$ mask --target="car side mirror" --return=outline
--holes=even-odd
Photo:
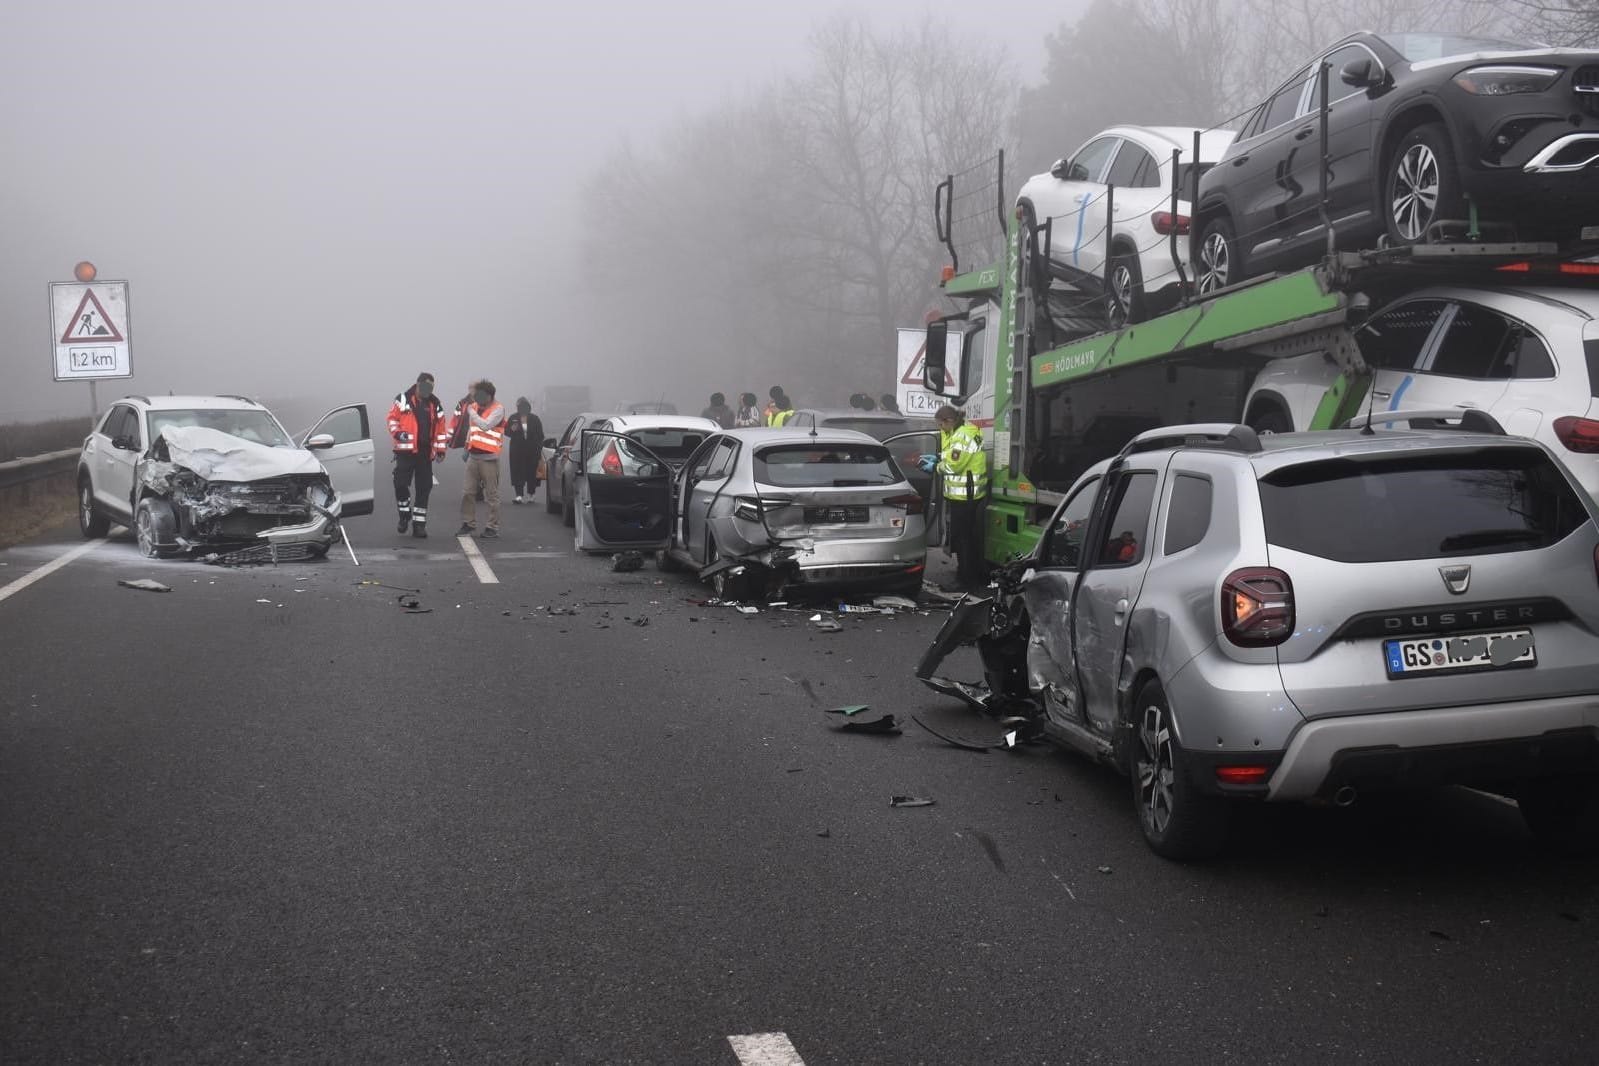
[[[1343,84],[1358,88],[1370,87],[1374,82],[1372,75],[1372,64],[1370,58],[1361,58],[1350,62],[1343,66],[1340,72],[1340,79]]]
[[[113,438],[111,442],[113,448],[125,451],[138,451],[138,442],[130,436],[124,435],[120,435]]]
[[[305,442],[304,447],[309,450],[324,450],[332,448],[336,442],[334,436],[329,433],[319,433],[308,438]]]
[[[1066,180],[1068,175],[1069,160],[1063,158],[1055,161],[1050,168],[1050,174],[1054,177],[1061,180]]]
[[[556,438],[552,437],[546,437],[541,444],[545,447],[555,447],[557,444]]]

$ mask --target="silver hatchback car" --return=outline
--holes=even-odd
[[[1143,832],[1153,851],[1171,858],[1203,857],[1224,844],[1231,799],[1348,803],[1368,789],[1463,784],[1514,796],[1537,837],[1564,850],[1588,850],[1599,844],[1599,510],[1547,445],[1497,433],[1445,429],[1363,430],[1258,436],[1246,426],[1191,426],[1147,432],[1076,482],[1032,554],[999,571],[997,596],[960,604],[917,670],[926,683],[993,712],[1026,716],[1052,739],[1116,765],[1129,775]],[[938,673],[944,656],[966,641],[978,644],[985,682],[956,682]],[[1393,424],[1421,424],[1420,413],[1398,412]],[[1498,426],[1479,415],[1469,420],[1487,431]]]
[[[658,550],[662,569],[695,569],[714,583],[718,595],[727,599],[772,597],[811,590],[880,590],[914,594],[920,591],[925,566],[927,498],[903,475],[890,450],[902,442],[882,442],[851,430],[736,429],[712,433],[684,463],[672,464],[633,437],[592,428],[581,433],[582,460],[587,470],[581,523],[590,536],[583,546],[592,550],[628,548]]]

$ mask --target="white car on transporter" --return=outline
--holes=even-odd
[[[1088,299],[1103,302],[1105,322],[1113,327],[1143,320],[1174,305],[1181,296],[1183,280],[1194,281],[1187,257],[1191,194],[1194,187],[1194,146],[1196,133],[1200,138],[1198,167],[1201,174],[1216,163],[1236,135],[1232,131],[1176,127],[1114,126],[1095,135],[1073,154],[1056,162],[1049,172],[1031,177],[1018,193],[1018,205],[1039,226],[1049,221],[1049,257],[1052,275]],[[1174,151],[1178,194],[1175,214],[1172,209]],[[1110,258],[1109,283],[1105,282],[1107,250]]]

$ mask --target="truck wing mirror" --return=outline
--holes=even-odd
[[[948,332],[947,322],[941,319],[929,323],[926,328],[925,339],[923,384],[929,391],[941,396],[946,394],[947,373],[945,360]]]

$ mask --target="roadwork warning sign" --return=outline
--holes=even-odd
[[[908,415],[930,415],[950,400],[926,389],[924,384],[926,357],[926,331],[921,329],[898,329],[897,366],[899,373],[896,396],[901,411]],[[960,334],[952,331],[947,335],[946,352],[946,388],[953,394],[960,362],[962,338]]]
[[[126,282],[95,282],[89,283],[50,283],[50,292],[54,380],[83,380],[103,378],[124,378],[132,376],[128,287]]]

